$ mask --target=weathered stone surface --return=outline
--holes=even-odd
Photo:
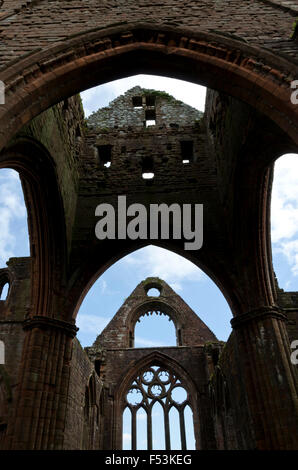
[[[9,296],[0,303],[0,334],[7,346],[7,362],[0,372],[0,436],[2,448],[10,449],[108,449],[120,447],[123,398],[134,376],[155,362],[178,374],[191,392],[198,449],[297,449],[297,370],[290,361],[290,343],[297,335],[297,293],[282,293],[277,286],[271,262],[269,212],[273,161],[284,153],[295,150],[295,112],[289,104],[288,88],[295,66],[259,50],[262,60],[258,60],[256,52],[226,40],[224,51],[219,42],[182,38],[173,30],[165,35],[140,28],[127,36],[117,30],[113,39],[94,44],[91,39],[65,57],[62,43],[48,61],[40,55],[38,67],[25,71],[21,78],[13,75],[9,96],[14,103],[1,134],[8,143],[1,153],[1,165],[17,169],[21,175],[28,212],[31,252],[31,259],[11,259],[6,270],[0,270],[0,290],[7,281],[10,285]],[[201,250],[186,252],[180,240],[154,240],[157,244],[181,254],[206,271],[221,289],[232,309],[234,332],[224,346],[175,293],[160,280],[149,280],[162,286],[159,300],[146,298],[147,280],[137,288],[92,347],[84,351],[75,338],[75,318],[82,300],[96,278],[115,261],[131,251],[148,244],[150,240],[97,240],[94,232],[96,207],[101,201],[116,205],[119,194],[127,195],[127,203],[143,203],[147,209],[151,203],[204,203],[204,242]],[[70,81],[63,80],[66,69],[92,61],[92,49],[115,57],[120,46],[126,47],[134,39],[136,49],[165,47],[174,54],[173,49],[204,56],[199,71],[211,80],[213,76],[206,61],[223,65],[226,74],[237,64],[237,74],[225,76],[226,90],[208,91],[204,115],[158,91],[152,103],[152,90],[134,89],[84,122],[79,97],[67,98],[83,78],[77,73]],[[133,329],[137,316],[155,309],[162,310],[176,321],[177,348],[133,349]],[[183,145],[185,141],[193,143],[189,163],[183,163]],[[282,14],[282,10],[271,2],[248,2]],[[16,101],[21,80],[26,80],[28,94]],[[24,4],[23,12],[30,8],[33,16],[45,3]],[[150,165],[155,177],[146,182],[141,175]],[[142,97],[142,108],[134,109],[132,97]],[[12,24],[21,13],[2,19],[3,24]],[[46,91],[49,80],[57,80],[57,88]],[[148,119],[155,116],[155,125],[146,127],[146,112]],[[40,113],[54,102],[66,99],[46,112]],[[63,2],[50,2],[51,8],[60,8]],[[76,2],[66,2],[71,12]],[[255,84],[249,92],[243,84]],[[253,31],[254,23],[246,25],[248,31]],[[267,67],[271,59],[278,67]],[[140,61],[150,56],[138,54]],[[179,40],[181,50],[172,44]],[[285,17],[293,14],[290,6]]]

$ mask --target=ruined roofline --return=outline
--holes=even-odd
[[[121,101],[134,96],[132,95],[139,96],[145,95],[155,96],[159,101],[160,104],[162,101],[167,102],[168,105],[174,105],[182,108],[186,111],[194,115],[195,115],[196,119],[201,119],[205,113],[191,106],[176,98],[170,94],[164,91],[140,87],[138,85],[131,88],[124,93],[111,100],[107,106],[101,107],[96,111],[93,111],[90,115],[86,120],[88,126],[92,127],[93,125],[92,120],[97,116],[105,119],[105,114],[110,112],[117,107],[118,104],[121,105]],[[133,107],[130,109],[133,110]]]

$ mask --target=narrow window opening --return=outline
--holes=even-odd
[[[193,160],[193,141],[181,141],[180,143],[181,147],[181,151],[182,163],[184,164],[188,164],[192,162]]]
[[[143,179],[149,179],[149,180],[154,178],[154,173],[148,172],[144,172],[142,175]]]
[[[182,338],[181,329],[179,329],[178,332],[178,346],[182,346]]]
[[[95,370],[99,378],[101,375],[101,361],[99,360],[95,360]]]
[[[156,114],[155,109],[147,109],[145,112],[145,126],[148,127],[156,125]]]
[[[7,283],[9,282],[5,283],[1,289],[0,298],[0,300],[6,300],[7,298],[8,293],[9,289],[9,283]]]
[[[112,146],[110,145],[99,145],[101,146],[97,146],[99,159],[100,164],[108,168],[109,167],[111,166],[112,148]]]
[[[156,120],[146,120],[146,127],[148,127],[155,126],[156,124]]]
[[[134,336],[132,332],[130,330],[129,335],[129,348],[133,348],[134,346]]]
[[[132,98],[132,103],[134,108],[142,108],[142,96],[136,96]]]
[[[153,95],[147,95],[146,98],[146,106],[151,107],[155,107],[156,97]]]
[[[154,177],[154,163],[152,158],[148,157],[147,157],[143,159],[142,164],[142,178],[145,179],[153,179]]]
[[[123,426],[122,447],[123,450],[130,450],[131,448],[131,424],[132,420],[131,411],[129,407],[126,407],[123,414],[123,422],[122,426]]]

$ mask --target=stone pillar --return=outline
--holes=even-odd
[[[255,438],[255,449],[277,450],[298,449],[298,411],[297,388],[297,366],[292,365],[290,359],[290,346],[285,323],[286,317],[275,307],[262,307],[256,310],[235,317],[231,322],[234,329],[239,350],[239,358],[243,372],[243,377]]]
[[[62,449],[66,410],[72,346],[72,338],[76,335],[77,328],[72,324],[52,318],[40,316],[36,316],[24,321],[24,328],[26,332],[21,363],[19,373],[19,383],[13,415],[8,425],[5,449],[50,449]]]

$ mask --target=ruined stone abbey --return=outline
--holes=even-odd
[[[146,449],[153,449],[152,410],[156,402],[163,409],[165,449],[171,449],[172,436],[169,417],[174,409],[178,416],[181,449],[188,449],[187,412],[190,416],[196,449],[256,449],[261,450],[298,449],[298,366],[291,361],[291,342],[298,340],[298,292],[286,292],[279,288],[272,265],[270,230],[270,207],[274,160],[286,153],[298,153],[298,103],[293,99],[298,72],[298,1],[264,0],[145,1],[81,0],[28,1],[0,0],[0,79],[5,88],[4,104],[0,104],[0,168],[13,168],[20,174],[28,215],[30,257],[8,259],[6,268],[0,269],[0,294],[5,284],[10,285],[6,299],[0,301],[0,340],[5,346],[5,363],[0,365],[0,448],[6,450],[123,449],[123,413],[130,414],[132,450],[137,448],[137,416],[141,408],[146,415]],[[173,289],[163,280],[152,276],[139,283],[92,345],[83,349],[76,337],[76,316],[88,291],[101,274],[120,258],[150,243],[182,255],[202,269],[218,286],[231,308],[233,330],[227,342],[221,341]],[[98,239],[95,235],[95,208],[100,202],[117,206],[118,195],[126,195],[128,204],[204,204],[204,242],[200,250],[186,251],[182,239]],[[161,75],[198,83],[208,87],[204,114],[161,91],[135,87],[85,119],[79,93],[93,86],[139,73]],[[135,324],[143,315],[167,315],[176,328],[176,347],[135,348]],[[159,296],[151,297],[150,288],[158,289]]]

